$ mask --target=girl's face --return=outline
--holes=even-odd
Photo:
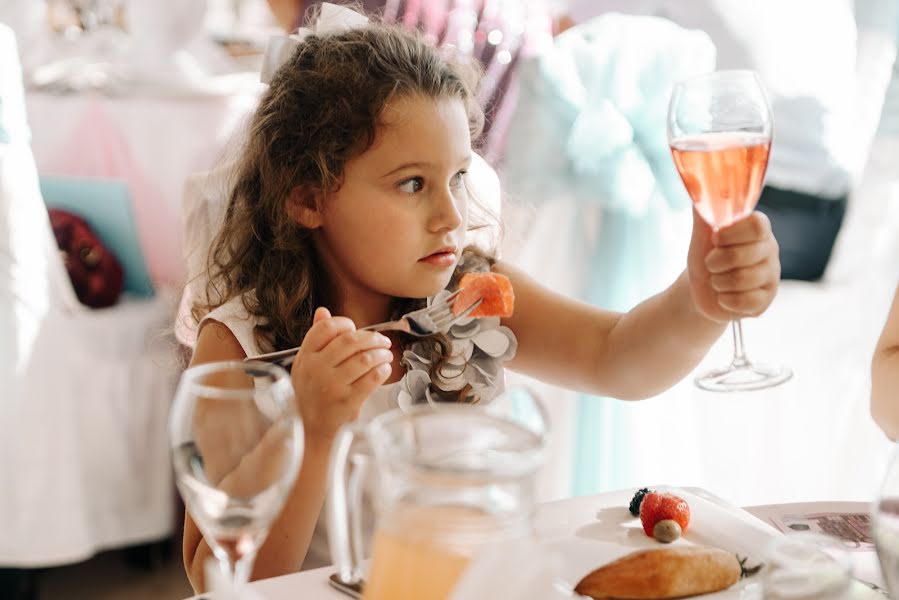
[[[386,107],[373,147],[346,164],[343,184],[338,192],[324,201],[316,236],[317,247],[333,280],[345,301],[367,301],[372,298],[402,297],[421,298],[434,295],[448,284],[463,248],[468,216],[468,197],[464,177],[471,161],[471,144],[467,115],[462,101],[457,99],[436,100],[416,96],[394,100]]]

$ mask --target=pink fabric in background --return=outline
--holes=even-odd
[[[48,162],[43,172],[49,175],[119,179],[127,182],[131,194],[133,211],[142,250],[151,277],[156,284],[176,283],[171,278],[183,271],[180,247],[170,243],[172,224],[180,222],[180,216],[170,210],[170,204],[163,201],[159,190],[137,165],[126,138],[118,129],[97,98],[93,97],[89,101],[67,137]]]
[[[184,262],[182,232],[185,183],[191,174],[210,170],[223,162],[240,146],[240,133],[256,105],[260,88],[257,73],[244,73],[231,79],[226,88],[194,93],[168,93],[140,92],[111,96],[88,93],[58,95],[39,92],[27,92],[26,99],[32,135],[32,148],[40,174],[124,179],[128,183],[139,240],[156,290],[184,285],[186,270]]]

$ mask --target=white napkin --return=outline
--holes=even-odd
[[[828,598],[870,598],[864,586],[850,580],[852,570],[849,555],[838,556],[822,550],[827,536],[810,537],[799,534],[786,536],[773,527],[742,510],[726,506],[719,500],[711,500],[681,489],[666,490],[683,498],[689,504],[691,513],[689,534],[692,541],[700,544],[718,547],[747,559],[747,568],[764,562],[765,569],[744,581],[740,600],[760,600],[764,597],[824,600]],[[841,545],[834,539],[834,549]]]
[[[784,535],[776,529],[745,511],[734,507],[730,508],[680,488],[659,488],[658,491],[667,491],[684,499],[689,504],[691,516],[688,528],[691,540],[699,544],[720,548],[749,559],[747,566],[753,566],[760,562],[765,562],[773,543]]]
[[[450,600],[495,600],[499,598],[514,598],[518,600],[558,600],[582,597],[561,585],[561,557],[553,554],[534,540],[511,540],[488,545],[477,554],[450,596]]]

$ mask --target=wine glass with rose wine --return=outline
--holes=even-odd
[[[716,71],[678,83],[674,88],[669,105],[667,124],[668,140],[676,167],[698,213],[716,232],[750,215],[754,209],[762,188],[772,142],[772,114],[761,83],[753,71]],[[696,378],[697,387],[712,391],[750,391],[776,386],[791,378],[793,372],[784,366],[755,363],[749,360],[744,349],[741,320],[733,320],[734,354],[730,365],[707,372]]]

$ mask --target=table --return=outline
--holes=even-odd
[[[598,524],[597,513],[604,510],[622,508],[630,491],[623,491],[571,498],[539,505],[535,523],[538,539],[549,540],[562,537],[572,537]],[[330,566],[255,582],[251,586],[264,600],[346,600],[347,597],[330,587],[328,579],[334,569]],[[750,527],[762,532],[773,529],[767,523],[768,516],[777,512],[779,505],[769,505],[740,509],[704,490],[697,488],[683,488],[728,510]],[[873,551],[854,558],[857,576],[882,586]],[[853,588],[852,600],[882,600],[883,596],[856,582]]]

